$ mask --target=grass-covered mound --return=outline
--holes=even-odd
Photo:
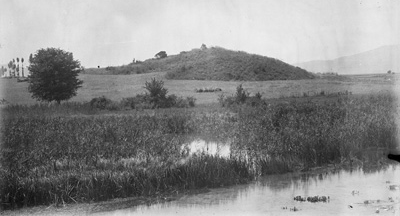
[[[167,78],[181,80],[215,80],[228,81],[232,80],[249,81],[285,80],[311,79],[315,76],[301,68],[290,65],[282,61],[272,58],[248,53],[241,51],[233,51],[218,47],[211,47],[213,48],[197,49],[159,59],[149,59],[143,62],[137,62],[117,67],[108,67],[104,69],[88,69],[85,73],[116,74],[136,74],[160,71],[167,71]]]
[[[314,77],[312,74],[300,68],[288,64],[282,61],[276,59],[248,53],[240,51],[233,51],[221,48],[215,47],[203,50],[197,49],[174,56],[179,63],[167,73],[167,78],[172,79],[187,79],[210,80],[221,80],[226,81],[233,80],[254,81],[277,80],[286,80],[309,79]]]

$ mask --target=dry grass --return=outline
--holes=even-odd
[[[252,94],[260,92],[264,98],[275,98],[291,96],[297,94],[317,92],[323,91],[328,92],[336,92],[349,91],[355,94],[368,94],[386,91],[394,91],[396,78],[398,79],[399,75],[392,79],[388,80],[386,75],[347,76],[341,79],[290,80],[278,81],[251,81],[246,82],[230,81],[210,81],[188,80],[169,80],[164,78],[166,72],[129,75],[103,75],[81,74],[80,77],[84,82],[83,87],[78,90],[78,95],[70,100],[72,101],[81,102],[90,100],[95,97],[105,96],[112,100],[118,101],[126,97],[131,97],[136,95],[145,91],[143,87],[145,82],[150,80],[153,77],[164,80],[165,86],[169,91],[169,94],[173,94],[184,97],[192,96],[196,98],[196,104],[205,104],[216,103],[220,94],[230,95],[234,94],[238,85],[243,83],[243,87]],[[19,103],[26,104],[32,104],[36,102],[30,95],[27,89],[28,83],[25,82],[19,83],[14,79],[0,79],[0,99],[4,99],[13,104]],[[216,87],[221,88],[223,92],[213,93],[196,93],[195,88],[214,88]]]

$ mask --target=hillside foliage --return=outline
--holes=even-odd
[[[280,60],[259,55],[251,54],[241,51],[233,51],[218,47],[195,49],[186,52],[184,51],[177,55],[172,55],[164,58],[156,59],[151,59],[141,62],[136,62],[117,67],[108,67],[99,72],[105,74],[138,74],[152,72],[156,72],[167,71],[166,78],[178,80],[212,80],[229,81],[233,80],[248,81],[283,80],[289,80],[310,79],[314,78],[314,75],[301,68],[290,65]],[[96,69],[88,72],[92,73],[96,73]]]

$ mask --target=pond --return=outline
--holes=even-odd
[[[206,141],[202,139],[193,139],[192,141],[186,144],[182,145],[182,149],[187,148],[189,155],[190,156],[194,154],[206,154],[216,156],[224,157],[228,158],[230,154],[230,143],[229,141],[223,142],[210,141]]]
[[[348,215],[400,215],[400,166],[390,165],[384,168],[372,169],[343,170],[337,171],[324,169],[319,171],[266,176],[249,184],[215,189],[211,189],[204,193],[182,196],[175,200],[151,205],[141,205],[130,208],[104,212],[97,212],[96,215],[231,215]],[[297,196],[306,197],[321,196],[330,197],[324,202],[297,201],[293,198]]]

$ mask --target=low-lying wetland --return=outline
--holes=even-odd
[[[367,96],[339,96],[329,100],[313,102],[309,100],[284,103],[259,103],[254,106],[250,104],[215,110],[199,109],[186,109],[170,112],[163,110],[156,110],[151,114],[136,112],[126,115],[87,115],[83,118],[70,115],[70,108],[53,108],[66,111],[64,115],[47,116],[45,107],[14,106],[15,110],[3,108],[4,117],[1,132],[2,151],[0,172],[1,208],[8,209],[40,205],[58,205],[104,201],[116,198],[139,197],[156,197],[161,194],[173,194],[191,190],[223,187],[251,182],[272,174],[313,170],[316,167],[327,167],[339,171],[341,167],[388,166],[388,161],[385,156],[388,152],[394,152],[397,146],[397,136],[399,132],[396,123],[398,117],[397,104],[394,96],[389,94],[379,94]],[[314,194],[295,194],[287,198],[292,200],[296,196],[330,196],[330,204],[335,198],[327,193],[319,192]]]

